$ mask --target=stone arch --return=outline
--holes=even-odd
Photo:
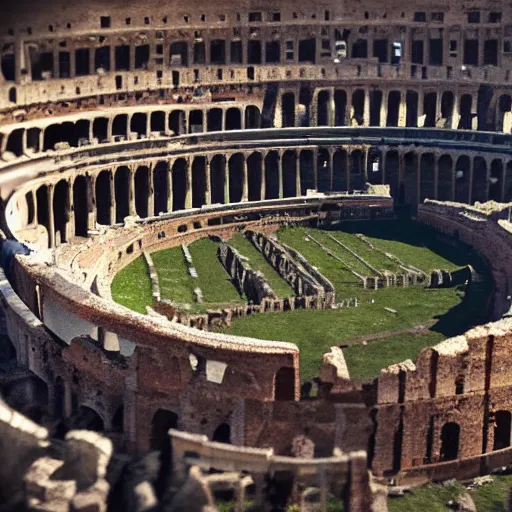
[[[472,109],[472,96],[469,94],[462,94],[460,101],[460,118],[458,126],[458,129],[472,129],[472,116],[473,118]]]
[[[496,201],[502,201],[503,181],[504,174],[503,163],[502,159],[494,159],[491,163],[490,171],[489,184],[489,199]]]
[[[228,201],[225,197],[226,175],[226,158],[222,155],[218,154],[213,157],[210,163],[210,181],[211,201],[214,205],[216,203],[224,204]]]
[[[248,105],[245,110],[245,129],[259,129],[261,126],[261,115],[260,111],[258,107],[254,105]]]
[[[331,189],[331,169],[330,154],[327,148],[319,148],[317,155],[317,190],[320,192],[329,192]]]
[[[399,184],[398,195],[395,199],[401,204],[416,205],[419,199],[418,194],[418,182],[419,178],[418,173],[418,158],[421,158],[415,151],[408,151],[403,158],[403,181]],[[431,191],[431,187],[433,187],[433,177],[431,180],[431,176],[426,176],[427,181],[424,189],[423,186],[423,176],[421,176],[420,189],[420,194],[424,194],[427,190]]]
[[[170,442],[168,434],[169,429],[174,428],[174,429],[178,428],[179,417],[175,412],[164,409],[158,409],[152,418],[151,427],[151,431],[150,446],[151,450],[163,450]]]
[[[189,129],[189,133],[200,133],[203,131],[204,115],[203,111],[199,109],[189,111],[189,121],[188,125]]]
[[[69,192],[69,183],[65,180],[60,180],[55,187],[53,198],[53,208],[54,224],[56,245],[67,242],[67,226],[69,218],[70,209]]]
[[[240,153],[236,153],[231,155],[228,162],[229,192],[230,202],[234,203],[241,202],[242,198],[244,183],[243,167],[244,165],[244,155]]]
[[[19,157],[23,154],[23,135],[25,131],[23,128],[19,128],[12,131],[8,136],[6,150],[10,152]]]
[[[36,423],[45,423],[48,418],[49,392],[47,383],[42,379],[34,375],[29,377],[8,382],[3,386],[2,393],[3,398],[8,405],[26,416]]]
[[[164,161],[160,161],[155,166],[153,174],[154,205],[154,214],[159,216],[159,213],[166,213],[168,209],[169,181],[168,163]]]
[[[88,233],[89,194],[87,178],[82,175],[76,177],[73,184],[73,203],[75,223],[75,236],[87,237]]]
[[[456,460],[459,455],[460,427],[456,422],[448,422],[443,425],[441,432],[441,446],[440,453],[441,461],[445,461]]]
[[[137,112],[132,115],[130,122],[130,133],[134,133],[137,134],[137,138],[143,138],[147,137],[147,114],[145,113]]]
[[[150,114],[150,128],[151,132],[157,132],[162,135],[165,135],[166,131],[166,116],[165,112],[161,111],[155,111]]]
[[[105,170],[99,173],[96,179],[95,186],[96,208],[96,222],[101,225],[111,225],[111,217],[110,213],[111,207],[111,171]]]
[[[42,150],[40,144],[40,138],[42,131],[39,127],[32,127],[27,130],[27,150],[36,153]]]
[[[295,372],[294,368],[290,367],[282,367],[276,372],[274,382],[274,398],[276,401],[280,401],[295,400]]]
[[[112,134],[114,138],[128,138],[128,114],[120,114],[115,116],[113,121],[112,128]]]
[[[419,96],[416,91],[408,90],[406,93],[406,127],[418,127],[418,112]]]
[[[84,405],[80,405],[74,412],[69,419],[69,424],[70,430],[77,429],[84,429],[99,432],[104,432],[104,421],[100,414],[95,410],[89,406]]]
[[[446,120],[444,127],[449,128],[453,125],[451,123],[453,115],[454,105],[454,95],[452,91],[444,91],[441,98],[441,117]]]
[[[94,118],[93,125],[93,137],[97,139],[101,143],[107,141],[108,129],[108,119],[104,117]]]
[[[231,426],[227,423],[221,423],[215,430],[212,437],[212,441],[222,443],[231,444]]]
[[[351,104],[352,108],[351,109],[352,114],[351,116],[352,120],[352,124],[356,123],[356,126],[363,126],[364,122],[364,113],[365,93],[363,89],[357,89],[352,93]]]
[[[186,167],[188,162],[183,158],[179,158],[173,163],[172,170],[172,183],[173,205],[173,211],[185,209],[185,203],[187,187]]]
[[[17,94],[16,87],[11,87],[10,89],[9,87],[8,97],[10,102],[16,104],[17,102]]]
[[[424,127],[436,127],[436,116],[437,96],[437,92],[429,92],[424,94],[423,106],[423,110],[425,118],[424,123]]]
[[[48,188],[46,185],[42,185],[37,189],[36,194],[37,216],[37,222],[39,226],[44,226],[48,232],[49,224],[49,215],[48,192]]]
[[[348,183],[347,160],[348,158],[347,151],[343,149],[338,149],[334,152],[333,159],[333,190],[338,191],[348,191]]]
[[[453,163],[452,159],[450,155],[443,155],[439,158],[438,165],[438,187],[437,196],[438,200],[443,201],[451,201],[453,197]]]
[[[297,190],[297,155],[296,151],[292,150],[288,150],[283,153],[282,158],[282,168],[283,190],[283,197],[294,197],[300,194]]]
[[[208,110],[207,117],[207,132],[218,131],[222,131],[223,117],[223,110],[220,108],[213,108]]]
[[[257,201],[261,200],[262,172],[262,155],[258,152],[253,152],[247,159],[248,183],[248,201]]]
[[[239,130],[242,128],[241,123],[241,112],[239,108],[233,107],[226,110],[226,130]]]
[[[43,151],[54,150],[55,144],[63,141],[64,137],[63,128],[61,124],[53,124],[45,128],[44,132],[43,141]]]
[[[265,158],[265,197],[262,199],[275,199],[279,198],[279,156],[277,151],[270,151]]]
[[[125,166],[121,166],[116,170],[114,178],[114,186],[116,210],[116,223],[122,223],[125,217],[130,216],[130,183],[131,175],[129,168]]]
[[[192,208],[199,208],[206,203],[206,158],[203,156],[198,156],[193,159],[192,164]]]
[[[149,170],[147,166],[141,166],[136,170],[134,179],[135,201],[135,210],[137,215],[141,218],[146,218],[148,215],[149,184]]]
[[[455,202],[467,203],[469,201],[469,197],[470,189],[469,191],[470,181],[470,158],[466,155],[462,155],[456,160],[455,167]]]

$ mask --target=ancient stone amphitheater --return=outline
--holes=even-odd
[[[285,0],[239,2],[90,1],[86,2],[19,0],[0,4],[0,180],[2,241],[0,387],[7,403],[0,406],[0,503],[23,510],[204,510],[227,492],[235,510],[324,510],[333,496],[349,511],[386,510],[386,483],[405,484],[471,478],[512,463],[511,430],[512,392],[512,320],[508,318],[512,292],[512,227],[508,202],[512,200],[512,10],[505,0],[443,3],[430,1],[292,2]],[[373,221],[404,214],[468,244],[486,260],[494,282],[489,322],[422,351],[415,362],[408,360],[381,370],[381,376],[366,384],[348,378],[342,352],[335,349],[324,357],[315,398],[301,397],[299,351],[296,344],[233,336],[208,329],[216,314],[170,320],[163,314],[142,315],[113,302],[110,287],[114,274],[141,255],[213,235],[225,240],[242,229],[266,234],[285,223],[325,223],[354,216]],[[296,307],[325,308],[332,304],[327,284],[314,296],[305,292],[309,281],[319,282],[312,268],[299,283],[304,296],[294,304],[267,300],[262,307],[278,310]],[[265,287],[252,282],[261,298]]]

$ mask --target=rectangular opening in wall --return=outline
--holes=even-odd
[[[121,75],[117,75],[115,79],[116,83],[116,89],[118,90],[122,89],[123,85],[123,80]]]
[[[205,62],[205,46],[204,42],[195,42],[194,45],[194,63],[197,64],[204,64]]]
[[[280,63],[280,41],[267,41],[266,44],[266,55],[265,55],[267,63]]]
[[[479,39],[466,39],[464,43],[464,54],[463,63],[467,65],[471,65],[476,66],[478,65],[478,61]]]
[[[299,62],[309,62],[315,65],[316,61],[316,39],[307,39],[305,40],[299,40]]]
[[[430,45],[429,50],[429,65],[436,66],[440,66],[444,63],[442,62],[443,58],[443,39],[430,39],[429,44]]]
[[[249,40],[247,48],[247,60],[248,64],[261,64],[262,54],[261,41],[257,40]]]
[[[262,13],[260,12],[250,12],[248,18],[249,22],[261,22],[262,20]]]
[[[100,27],[103,28],[110,28],[111,26],[111,20],[110,16],[101,16],[100,19]]]
[[[241,64],[242,62],[242,45],[241,41],[232,41],[231,44],[231,63],[234,64]]]
[[[115,46],[115,59],[116,71],[128,71],[130,66],[130,47],[127,45]]]
[[[416,22],[426,22],[426,12],[415,12],[414,15],[413,20]]]
[[[226,44],[225,40],[212,40],[210,44],[210,64],[222,65],[226,63]]]
[[[148,67],[150,53],[150,49],[149,45],[135,46],[135,69],[147,69]]]
[[[484,42],[484,65],[489,65],[498,66],[498,39],[489,39]]]
[[[488,21],[489,19],[489,23],[500,23],[502,18],[502,13],[500,12],[491,12],[490,11]]]
[[[39,54],[31,51],[30,56],[31,64],[32,80],[41,80],[46,78],[50,78],[53,74],[53,52],[43,52]]]
[[[82,48],[75,51],[75,64],[76,76],[84,76],[90,74],[89,65],[89,60],[90,50],[87,48]]]
[[[106,71],[110,71],[110,47],[106,46],[104,47],[100,47],[95,50],[95,70],[102,69]]]
[[[468,11],[467,17],[468,23],[480,23],[480,11],[470,11],[469,13]]]
[[[179,71],[172,71],[172,84],[174,87],[178,87],[180,82],[180,75]]]
[[[62,78],[69,78],[70,74],[70,56],[69,52],[59,52],[59,77]]]

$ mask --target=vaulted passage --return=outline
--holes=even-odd
[[[436,127],[436,108],[437,94],[434,92],[430,93],[426,93],[424,96],[424,101],[423,106],[425,118],[424,127]]]
[[[229,108],[226,113],[226,130],[239,130],[242,128],[241,123],[241,114],[239,108]]]
[[[348,156],[346,150],[336,150],[333,156],[333,191],[348,191],[348,185],[347,160]]]
[[[363,89],[357,89],[352,96],[352,118],[358,126],[362,126],[364,122],[364,102],[365,94]]]
[[[282,128],[295,127],[295,99],[293,93],[286,93],[282,95]]]
[[[350,153],[351,166],[350,171],[350,191],[352,192],[356,190],[359,191],[363,190],[365,186],[365,181],[364,164],[363,160],[364,160],[363,152],[360,150],[355,150]]]
[[[425,153],[421,155],[420,166],[420,202],[422,202],[427,198],[435,198],[435,159],[434,154],[430,153]]]
[[[110,213],[111,201],[111,173],[108,171],[101,171],[96,180],[95,188],[96,208],[96,220],[98,224],[105,225],[110,225],[111,223]]]
[[[377,89],[370,92],[370,126],[380,126],[381,116],[382,99],[383,95],[381,91]]]
[[[459,447],[460,428],[458,424],[453,422],[450,422],[443,425],[441,433],[441,449],[440,451],[441,461],[446,461],[458,459]]]
[[[212,441],[224,443],[231,443],[231,430],[230,425],[226,423],[221,423],[215,430],[212,437]]]
[[[502,200],[503,182],[503,163],[500,159],[496,159],[491,162],[489,185],[489,200],[500,201]]]
[[[53,202],[54,228],[55,228],[55,240],[56,246],[67,241],[67,225],[69,217],[69,187],[68,182],[64,180],[60,180],[55,187]]]
[[[115,117],[113,121],[112,129],[112,133],[115,140],[121,140],[122,138],[126,139],[128,132],[128,125],[127,127],[128,120],[128,116],[125,114],[120,114]]]
[[[116,223],[122,223],[125,217],[129,216],[129,205],[130,203],[129,190],[130,172],[128,168],[123,166],[118,168],[116,171],[114,179],[114,185],[116,208]]]
[[[238,153],[231,156],[228,163],[229,169],[229,190],[230,202],[236,203],[237,202],[241,202],[242,198],[243,184],[244,179],[243,172],[244,158],[242,154]]]
[[[317,187],[318,191],[323,192],[327,192],[331,190],[331,176],[330,159],[330,155],[328,150],[324,148],[320,148],[318,151],[317,162],[318,177],[317,178]]]
[[[404,157],[404,164],[402,185],[399,189],[397,200],[399,204],[416,205],[418,201],[418,192],[421,194],[426,192],[422,190],[418,191],[418,155],[413,152],[408,152]],[[433,185],[433,180],[431,185],[427,186],[427,190],[431,190]]]
[[[336,90],[334,94],[335,112],[335,126],[345,126],[347,117],[347,93],[343,90]]]
[[[155,132],[162,135],[166,133],[166,116],[164,112],[152,112],[150,119],[150,128],[151,132]]]
[[[193,160],[192,167],[192,208],[199,208],[206,203],[206,198],[205,194],[206,190],[206,161],[205,157],[197,157]]]
[[[294,400],[295,392],[294,385],[295,377],[295,373],[293,368],[288,367],[284,367],[279,369],[275,376],[275,400],[277,401]]]
[[[168,162],[158,162],[155,167],[153,177],[154,201],[154,214],[157,215],[168,211],[169,180]]]
[[[252,153],[247,160],[248,178],[248,201],[257,201],[261,199],[262,168],[262,157],[260,153]]]
[[[397,127],[399,123],[399,111],[400,107],[401,95],[399,91],[391,91],[388,96],[387,116],[386,125],[392,127]]]
[[[439,171],[438,178],[438,194],[437,198],[441,201],[451,201],[453,197],[453,173],[452,168],[453,164],[452,159],[449,155],[444,155],[440,157],[438,164]]]
[[[99,141],[97,142],[103,143],[107,142],[108,124],[108,118],[96,118],[93,123],[93,137]],[[134,117],[137,115],[135,113]]]
[[[455,171],[455,201],[458,202],[467,203],[469,199],[469,195],[470,191],[469,187],[470,185],[470,161],[469,157],[465,156],[461,156],[456,160]]]
[[[179,210],[183,210],[185,207],[185,201],[187,184],[186,171],[186,162],[182,157],[174,162],[172,170],[172,182],[173,204],[173,211]]]
[[[372,184],[381,184],[383,177],[381,161],[381,152],[375,149],[370,149],[368,157],[368,168],[367,170],[368,182]]]
[[[407,91],[406,96],[406,127],[418,127],[418,93],[413,91]]]
[[[504,410],[500,410],[495,412],[494,440],[493,450],[497,450],[509,447],[511,444],[511,412]]]
[[[89,407],[83,405],[77,408],[73,414],[69,419],[69,423],[70,429],[83,429],[92,430],[98,432],[104,432],[104,424],[103,420],[99,414],[95,411]]]
[[[225,197],[226,177],[226,160],[224,156],[220,155],[216,155],[211,161],[210,168],[210,179],[211,201],[213,204],[218,203],[223,204],[227,202]]]
[[[211,132],[212,131],[222,131],[223,110],[219,108],[213,108],[208,111],[207,120],[207,131]]]
[[[275,199],[279,198],[279,156],[276,151],[272,151],[268,153],[265,159],[265,181],[264,185],[265,189],[265,199]]]
[[[471,195],[472,199],[471,203],[473,204],[478,201],[479,202],[485,202],[487,199],[487,165],[485,159],[481,157],[474,157],[474,168],[472,184],[472,190]]]
[[[148,216],[148,207],[149,185],[149,171],[147,167],[143,166],[138,168],[135,174],[135,207],[136,213],[140,218],[144,218]]]
[[[169,118],[169,127],[175,135],[181,135],[186,134],[186,119],[185,112],[181,110],[175,110],[170,113]]]
[[[317,126],[329,126],[329,120],[330,114],[329,116],[330,104],[330,95],[329,91],[323,90],[318,93],[318,105]]]
[[[388,152],[386,156],[385,173],[385,184],[388,184],[390,187],[390,193],[396,203],[399,198],[399,159],[398,152],[393,150]]]
[[[256,129],[260,128],[261,124],[261,116],[258,107],[250,105],[246,108],[245,113],[245,129]]]
[[[445,121],[442,128],[450,128],[452,120],[453,115],[454,101],[454,94],[450,91],[446,91],[442,94],[441,103],[441,116]]]
[[[461,96],[460,105],[460,118],[458,126],[458,129],[472,129],[472,99],[471,95],[465,94]]]
[[[87,237],[88,231],[88,213],[89,209],[88,202],[89,191],[88,190],[88,184],[85,176],[77,176],[73,185],[73,202],[75,221],[75,236]]]
[[[289,150],[284,152],[282,159],[283,179],[283,197],[295,197],[297,194],[297,156],[295,151]]]
[[[168,433],[169,429],[174,428],[174,429],[178,428],[178,415],[174,412],[162,409],[160,409],[153,415],[150,444],[150,450],[162,450],[170,441]]]
[[[300,195],[306,195],[308,189],[315,189],[315,181],[314,168],[315,164],[314,159],[314,155],[313,151],[309,150],[304,150],[300,152],[299,164],[300,172]]]
[[[191,110],[189,117],[189,133],[201,133],[203,130],[203,110]]]

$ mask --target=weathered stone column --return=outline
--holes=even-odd
[[[146,128],[145,137],[148,138],[151,132],[151,112],[147,112],[146,115]]]
[[[328,147],[329,159],[330,179],[330,186],[329,190],[332,191],[334,190],[334,147],[330,146]]]
[[[296,196],[301,196],[301,186],[300,165],[300,152],[297,154],[296,152],[296,158],[294,159],[295,165],[296,185]]]
[[[47,188],[48,200],[48,234],[49,248],[55,248],[55,224],[53,208],[54,188],[54,184],[49,184]]]
[[[266,164],[266,158],[268,154],[268,151],[264,151],[261,155],[261,173],[260,194],[260,199],[263,200],[265,199],[266,191],[266,175],[267,171]]]
[[[347,191],[350,192],[351,190],[351,167],[350,162],[351,164],[351,158],[350,156],[351,150],[347,147],[345,154],[346,164],[345,169],[346,167],[346,183]]]
[[[439,176],[439,154],[435,152],[434,155],[434,199],[436,199],[437,201],[438,196]]]
[[[168,161],[167,178],[167,211],[172,213],[173,209],[173,199],[172,176],[172,169],[174,161],[172,159]]]
[[[210,205],[211,203],[211,175],[210,160],[209,156],[205,156],[205,201],[206,205]]]
[[[247,159],[245,154],[243,154],[242,166],[243,174],[242,199],[241,197],[241,202],[247,202],[248,200],[248,174]]]
[[[279,189],[278,196],[280,199],[283,198],[284,194],[283,187],[283,154],[284,154],[283,150],[278,150],[278,185]]]
[[[136,216],[135,201],[135,178],[136,166],[137,165],[133,164],[129,166],[129,216]]]
[[[115,224],[116,220],[116,210],[115,189],[114,172],[112,168],[109,173],[110,189],[110,224]],[[71,196],[72,198],[72,193]]]
[[[332,86],[329,90],[330,97],[329,98],[329,126],[335,126],[335,102],[334,98],[335,90]]]
[[[380,147],[381,159],[380,164],[381,166],[382,184],[386,184],[386,168],[387,152],[385,147],[381,148]]]
[[[363,126],[369,126],[370,122],[370,106],[369,89],[366,87],[364,90],[364,103],[363,122]]]
[[[387,108],[389,91],[387,90],[383,90],[382,93],[382,97],[380,109],[380,119],[379,126],[382,127],[386,127],[387,121]]]
[[[398,117],[398,127],[405,127],[406,125],[406,91],[399,91],[400,93],[400,99]]]
[[[472,193],[474,173],[474,155],[469,156],[470,160],[469,179],[468,204],[472,205]]]
[[[155,163],[151,162],[148,166],[148,204],[147,209],[148,213],[148,217],[151,217],[155,215],[154,206],[154,171]]]
[[[448,126],[452,129],[457,129],[459,124],[460,118],[460,95],[458,90],[457,90],[455,91],[454,92],[454,101],[452,115],[450,122],[450,126]]]
[[[363,187],[368,181],[368,168],[369,152],[369,148],[370,147],[367,146],[363,147]]]
[[[111,115],[108,119],[107,130],[107,139],[110,143],[111,142],[113,141],[113,118]]]
[[[190,157],[185,159],[186,165],[185,163],[186,177],[186,184],[185,205],[185,209],[188,209],[192,207],[192,181],[191,164]]]
[[[441,119],[442,114],[441,103],[443,91],[441,90],[437,90],[436,93],[436,104],[435,123],[435,127],[437,127],[437,123],[439,119]]]
[[[314,147],[316,148],[313,148],[313,162],[314,182],[314,188],[317,192],[318,190],[318,147]]]
[[[224,169],[224,201],[226,204],[232,202],[230,201],[229,184],[229,165],[228,161],[226,157],[224,157],[222,161],[223,161]]]

